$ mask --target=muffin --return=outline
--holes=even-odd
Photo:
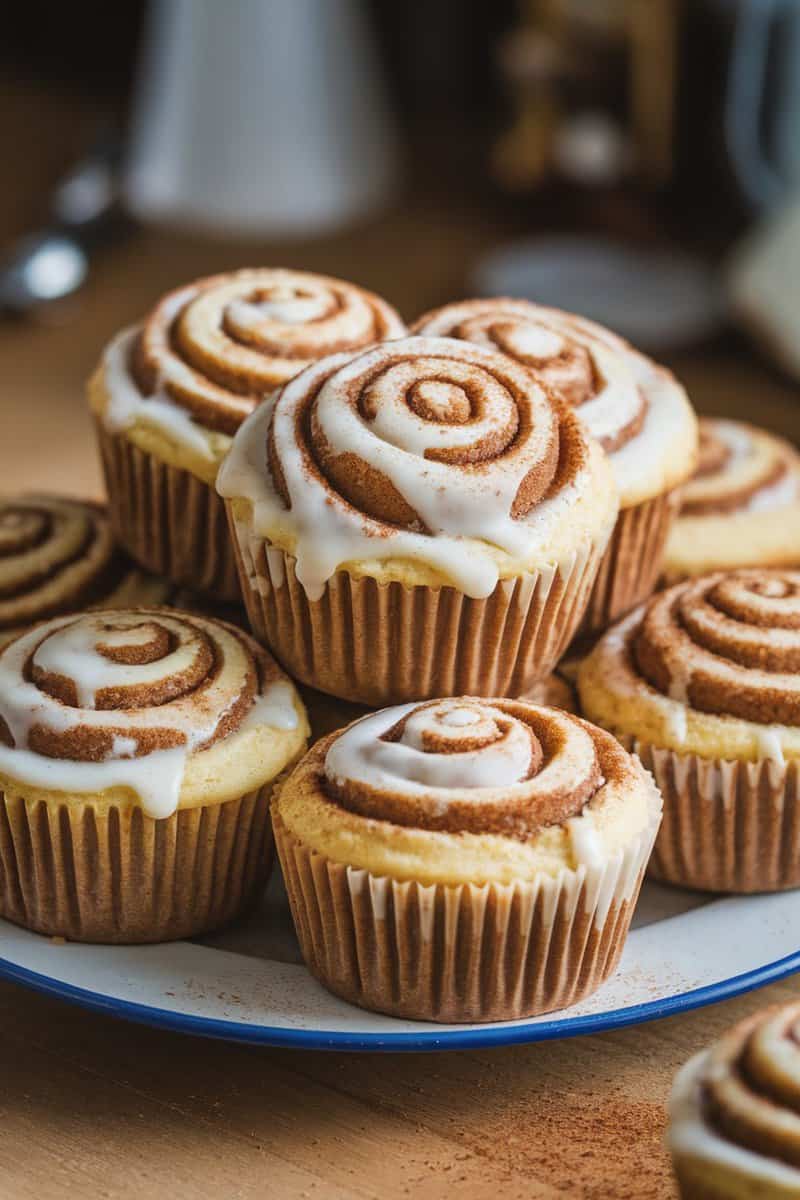
[[[664,819],[651,862],[651,873],[661,880],[700,889],[731,892],[751,892],[800,887],[800,803],[797,798],[800,739],[800,571],[743,570],[686,580],[659,594],[604,635],[579,670],[578,687],[582,714],[617,735],[652,771],[664,797]]]
[[[700,418],[700,459],[696,474],[684,489],[680,515],[668,538],[664,567],[666,583],[712,571],[752,566],[800,566],[800,455],[787,441],[747,423],[720,419]]]
[[[119,606],[161,603],[168,599],[169,585],[143,572],[115,545],[108,517],[102,505],[64,497],[34,494],[0,497],[0,647],[26,628],[45,618],[92,606]]]
[[[272,850],[269,804],[276,780],[304,749],[307,730],[305,713],[293,687],[266,652],[239,630],[212,620],[159,608],[102,611],[52,618],[14,639],[0,653],[0,915],[37,932],[91,942],[150,942],[192,936],[225,924],[256,896],[268,873]]]
[[[309,969],[330,990],[357,1005],[403,1017],[449,1022],[511,1020],[570,1005],[594,991],[617,966],[660,816],[661,800],[649,775],[611,736],[566,712],[520,701],[463,697],[393,707],[368,716],[318,742],[282,785],[272,810],[276,842],[299,941]]]
[[[89,387],[109,497],[110,514],[117,538],[140,564],[182,586],[210,593],[224,602],[241,602],[223,508],[213,489],[218,468],[239,425],[261,400],[309,364],[335,351],[352,350],[404,332],[403,322],[389,304],[358,286],[322,276],[278,269],[250,269],[206,278],[167,294],[141,325],[121,332],[107,348]]]
[[[798,1066],[798,1042],[800,1038],[800,1003],[763,1009],[730,1029],[719,1041],[687,1062],[676,1077],[670,1100],[668,1141],[682,1200],[786,1200],[800,1196],[800,1070]]]
[[[617,514],[617,500],[612,474],[602,450],[586,436],[570,408],[544,391],[527,372],[500,354],[450,339],[409,338],[383,343],[359,355],[332,355],[291,381],[243,425],[220,472],[217,489],[226,500],[237,549],[242,588],[252,628],[297,679],[326,692],[368,705],[449,694],[520,694],[549,673],[578,626]]]
[[[598,574],[581,631],[586,636],[602,630],[652,593],[661,570],[665,542],[679,507],[680,485],[694,472],[697,449],[696,419],[682,387],[675,378],[608,330],[575,315],[521,300],[498,298],[454,303],[426,314],[413,324],[411,331],[428,336],[456,337],[504,352],[574,407],[584,426],[609,454],[620,493],[620,514],[611,542]]]

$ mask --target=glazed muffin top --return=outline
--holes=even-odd
[[[747,423],[723,419],[700,418],[700,456],[697,471],[684,490],[680,518],[673,527],[666,552],[665,569],[668,577],[680,577],[719,567],[743,565],[791,565],[800,563],[800,455],[788,441]]]
[[[310,364],[334,352],[351,351],[406,332],[401,318],[386,301],[356,285],[322,275],[282,269],[245,269],[199,280],[166,294],[140,326],[121,332],[108,346],[90,386],[90,403],[110,432],[124,431],[145,450],[156,450],[163,459],[191,469],[211,482],[231,437],[260,401]]]
[[[413,584],[452,584],[471,597],[487,597],[500,579],[562,562],[608,536],[616,516],[617,498],[611,471],[601,448],[587,437],[571,409],[542,388],[529,374],[504,355],[451,338],[407,338],[383,343],[357,355],[332,355],[287,383],[274,400],[259,408],[239,431],[217,481],[220,494],[233,502],[234,516],[257,534],[295,557],[297,578],[314,599],[337,570]]]
[[[800,1196],[800,1003],[764,1009],[736,1025],[708,1050],[694,1057],[678,1072],[671,1096],[669,1142],[674,1155],[693,1159],[710,1185],[715,1180],[720,1196]]]
[[[143,572],[115,545],[106,511],[101,505],[65,497],[32,494],[0,497],[0,647],[23,629],[47,617],[91,606],[160,603],[167,599],[168,585]]]
[[[754,761],[800,757],[800,571],[744,569],[682,582],[658,594],[607,633],[580,667],[577,684],[584,715],[622,736],[627,734],[653,745],[714,758]]]
[[[239,629],[215,620],[161,608],[100,611],[52,618],[16,638],[0,651],[0,786],[6,794],[22,789],[26,798],[91,799],[98,804],[139,804],[148,816],[165,817],[180,808],[235,798],[269,782],[302,751],[307,733],[305,713],[294,687],[268,654]]]
[[[621,338],[593,322],[579,316],[518,299],[494,298],[459,301],[426,313],[411,325],[413,334],[454,337],[501,351],[533,374],[574,407],[584,425],[610,455],[624,509],[668,491],[684,481],[694,470],[697,448],[696,419],[683,389],[671,374],[634,349]]]
[[[647,772],[608,734],[566,712],[522,701],[463,697],[397,706],[369,715],[316,743],[282,787],[277,802],[278,818],[292,835],[331,859],[382,875],[428,883],[509,882],[573,870],[603,868],[609,859],[651,832],[660,816],[660,798]]]

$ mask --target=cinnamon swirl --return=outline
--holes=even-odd
[[[767,1200],[800,1196],[800,1004],[763,1009],[728,1031],[718,1042],[686,1063],[676,1077],[670,1101],[669,1144],[683,1200],[705,1197],[726,1198],[759,1196]]]
[[[744,570],[688,580],[660,593],[606,634],[580,667],[578,685],[583,713],[625,740],[653,771],[665,797],[665,821],[654,853],[653,870],[663,879],[716,890],[751,891],[800,885],[800,811],[798,807],[798,764],[800,760],[800,571]]]
[[[64,497],[34,494],[0,498],[0,647],[27,627],[45,618],[86,607],[162,603],[168,598],[168,585],[137,568],[115,544],[105,509],[97,504]]]
[[[279,794],[274,813],[276,840],[298,935],[310,970],[330,989],[363,1006],[410,1017],[453,1021],[510,1019],[565,1006],[594,990],[616,966],[660,816],[661,800],[647,773],[611,736],[566,712],[521,701],[461,697],[404,705],[377,712],[318,742],[293,772]]]
[[[302,750],[307,730],[304,712],[292,685],[263,650],[239,630],[214,620],[161,608],[99,611],[53,618],[20,635],[0,652],[0,854],[3,864],[0,903],[2,915],[38,931],[91,941],[150,941],[185,936],[230,920],[263,880],[268,860],[267,815],[273,781]]]
[[[401,319],[387,303],[358,286],[324,276],[281,269],[248,269],[199,280],[166,295],[140,326],[122,332],[108,346],[89,389],[101,447],[113,521],[119,539],[139,562],[179,583],[233,602],[239,597],[235,569],[225,530],[224,513],[213,489],[218,467],[241,423],[264,398],[311,363],[334,352],[350,352],[405,332]]]
[[[721,419],[700,419],[700,458],[697,471],[684,490],[680,516],[670,534],[663,568],[667,582],[713,570],[750,566],[800,566],[800,455],[788,442],[747,423]]]
[[[414,323],[412,331],[421,335],[453,337],[501,351],[562,397],[575,411],[589,433],[598,440],[609,455],[620,493],[620,514],[607,554],[598,575],[582,631],[587,634],[601,630],[651,594],[660,571],[664,545],[678,506],[676,490],[695,468],[697,442],[696,421],[683,389],[669,372],[659,367],[609,331],[581,317],[522,300],[497,298],[457,302],[425,314]]]
[[[242,586],[252,626],[275,649],[295,676],[325,691],[365,703],[487,688],[519,692],[549,672],[578,624],[618,506],[610,471],[599,447],[587,439],[573,413],[508,358],[452,339],[409,338],[388,342],[355,356],[335,355],[306,370],[251,416],[237,435],[217,481],[235,533]]]

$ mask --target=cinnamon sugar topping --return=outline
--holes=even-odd
[[[720,419],[703,418],[700,422],[700,461],[695,477],[686,485],[681,512],[684,517],[750,511],[768,511],[800,501],[800,456],[788,442],[746,423]]]
[[[612,737],[564,712],[517,701],[462,697],[388,709],[358,721],[343,732],[328,739],[324,748],[324,785],[329,795],[344,807],[363,816],[406,826],[450,832],[497,833],[525,840],[547,826],[564,824],[579,816],[605,782],[625,778],[632,763]],[[592,850],[584,828],[576,829],[576,843]]]
[[[720,715],[729,715],[764,724],[800,724],[800,571],[742,570],[728,574],[715,574],[677,585],[651,599],[631,637],[631,662],[651,687],[696,709]]]

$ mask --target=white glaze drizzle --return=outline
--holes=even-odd
[[[106,643],[115,636],[101,626],[109,620],[123,628],[129,623],[131,640],[142,642],[141,613],[110,613],[56,618],[47,623],[46,631],[39,625],[0,652],[0,714],[12,735],[14,747],[0,746],[0,771],[22,784],[65,792],[88,793],[121,786],[134,791],[149,817],[169,817],[177,808],[187,757],[211,738],[223,717],[239,694],[228,695],[219,679],[206,686],[201,705],[190,695],[166,704],[128,710],[95,710],[95,694],[103,688],[143,684],[188,666],[196,639],[188,625],[160,611],[155,619],[179,641],[176,649],[156,663],[135,665],[116,663],[103,657],[77,628],[99,630]],[[29,731],[39,724],[60,734],[81,726],[128,731],[115,735],[110,756],[101,762],[76,762],[44,756],[28,748]],[[297,718],[290,684],[281,680],[271,683],[253,705],[239,728],[262,725],[282,729],[296,728]],[[31,657],[35,666],[73,678],[81,708],[71,709],[23,678],[25,665]],[[173,749],[159,750],[135,757],[137,730],[169,728],[183,735],[185,743]],[[246,664],[242,643],[213,622],[206,622],[216,636],[225,638],[226,653]],[[194,624],[205,625],[204,618],[192,617]]]
[[[326,754],[325,775],[341,786],[352,780],[379,790],[435,797],[443,812],[451,799],[478,804],[497,798],[499,792],[509,797],[581,788],[592,773],[596,762],[593,740],[575,718],[557,710],[548,710],[548,719],[559,726],[562,748],[531,780],[526,778],[532,757],[528,726],[486,702],[439,701],[435,706],[421,706],[414,703],[387,709],[359,720],[336,738]],[[478,749],[438,753],[421,748],[426,731],[444,737],[457,747],[459,736],[472,738],[495,731],[497,721],[507,730],[493,742]],[[387,742],[382,736],[404,717],[408,718],[400,739]],[[479,719],[468,723],[460,714],[471,708]],[[441,719],[455,709],[458,725]]]

